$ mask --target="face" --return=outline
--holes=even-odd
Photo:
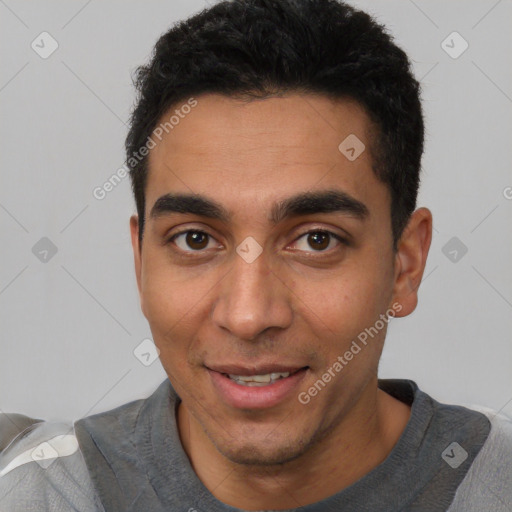
[[[232,461],[249,464],[281,463],[298,457],[344,421],[362,398],[370,382],[374,382],[387,324],[375,323],[396,303],[400,303],[401,316],[415,307],[405,295],[399,281],[403,261],[392,249],[389,190],[372,172],[370,121],[357,103],[310,95],[296,95],[246,102],[211,94],[197,97],[197,105],[166,134],[150,152],[146,202],[146,217],[142,247],[137,246],[137,217],[131,223],[137,276],[143,312],[148,319],[165,371],[191,417],[199,424],[220,453]],[[366,146],[355,160],[361,146],[343,152],[337,147],[352,133]],[[360,333],[373,326],[372,336],[363,345]],[[343,356],[351,350],[353,358]]]

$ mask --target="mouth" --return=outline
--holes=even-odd
[[[285,379],[302,370],[304,368],[300,368],[296,370],[280,372],[274,372],[262,374],[245,375],[227,374],[225,373],[221,374],[242,386],[255,387],[261,387],[271,385],[281,379]]]
[[[269,386],[282,379],[287,379],[290,375],[294,375],[298,372],[307,368],[307,365],[302,368],[295,368],[287,369],[281,368],[270,371],[262,369],[258,370],[244,370],[243,368],[241,373],[235,373],[236,369],[233,373],[224,372],[220,372],[223,376],[228,378],[235,382],[241,386],[256,387]],[[249,373],[251,371],[254,373]]]
[[[206,367],[212,380],[213,387],[223,402],[233,407],[241,409],[260,409],[272,407],[282,402],[290,396],[304,378],[309,368],[308,366],[300,367],[293,367],[274,366],[270,367],[251,368],[235,367]]]

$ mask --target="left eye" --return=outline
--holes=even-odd
[[[191,252],[190,249],[193,251],[198,251],[209,248],[209,244],[214,240],[209,234],[202,231],[189,230],[181,233],[175,234],[171,239],[180,249],[184,251]]]
[[[295,243],[299,250],[310,251],[312,247],[315,252],[324,252],[328,249],[332,248],[333,244],[336,246],[344,241],[338,236],[328,231],[317,231],[311,231],[300,236]]]

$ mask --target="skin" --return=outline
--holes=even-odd
[[[377,388],[377,370],[386,331],[385,327],[307,404],[300,403],[295,392],[275,406],[260,410],[235,408],[223,401],[215,390],[205,365],[238,364],[251,368],[270,361],[308,368],[296,391],[307,391],[350,346],[355,338],[395,304],[401,305],[396,317],[409,315],[417,305],[417,291],[422,277],[431,240],[432,216],[425,207],[414,211],[394,253],[392,246],[389,190],[372,172],[371,141],[372,126],[363,109],[354,101],[332,101],[323,96],[295,94],[247,102],[212,94],[198,96],[198,105],[151,150],[146,195],[146,222],[142,247],[138,242],[138,218],[133,216],[130,223],[136,274],[142,310],[148,321],[166,373],[182,401],[177,412],[181,441],[194,469],[203,484],[222,502],[246,510],[285,509],[313,503],[344,489],[376,467],[387,457],[407,424],[411,408]],[[273,204],[299,192],[339,189],[365,204],[369,213],[363,220],[345,212],[316,213],[288,218],[273,226],[268,219]],[[227,222],[184,213],[169,213],[152,219],[149,212],[159,197],[169,192],[201,194],[224,206],[231,216]],[[350,133],[365,143],[366,150],[352,163],[337,148]],[[264,251],[250,264],[237,254],[236,247],[251,235]],[[311,244],[307,233],[321,229],[347,238],[348,245],[328,237],[325,250]],[[207,232],[205,248],[188,245],[185,234],[171,242],[171,235],[186,229]]]

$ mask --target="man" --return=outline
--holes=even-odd
[[[208,511],[261,510],[348,511],[512,511],[512,422],[493,413],[440,404],[407,380],[378,380],[378,364],[389,322],[413,312],[431,240],[432,218],[426,207],[415,210],[423,142],[423,123],[418,86],[405,55],[380,26],[366,14],[334,0],[237,0],[218,4],[181,23],[160,38],[150,63],[138,71],[139,95],[126,145],[138,215],[129,220],[140,300],[168,377],[151,397],[77,421],[71,428],[11,414],[2,420],[0,472],[0,510]]]

